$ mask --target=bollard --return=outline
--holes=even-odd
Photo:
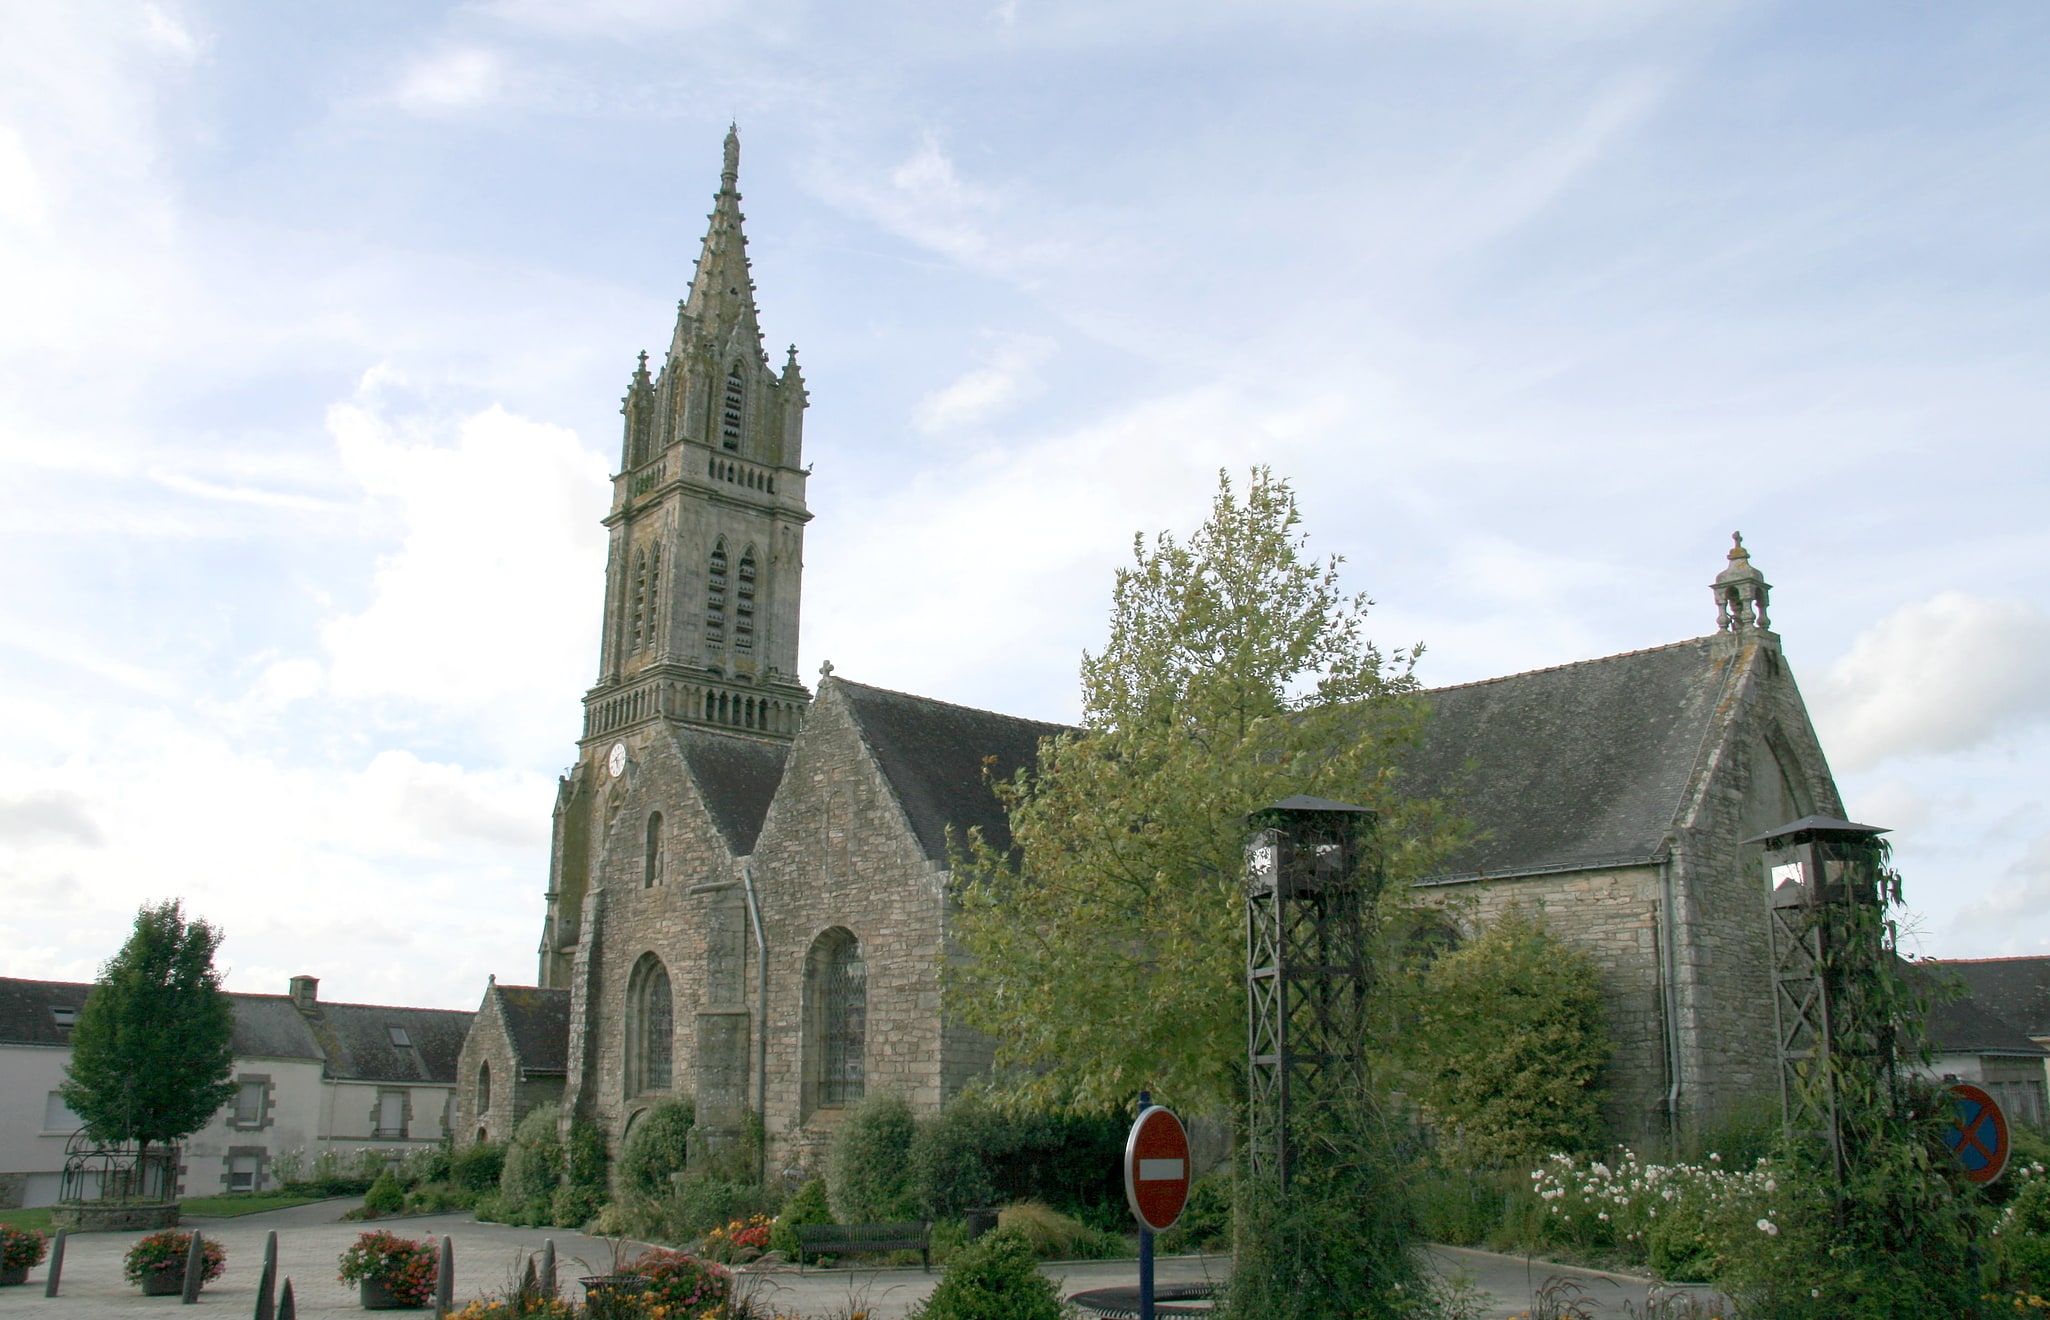
[[[191,1233],[185,1271],[181,1303],[187,1305],[196,1304],[203,1280],[204,1267],[203,1236],[196,1230]]]
[[[276,1320],[296,1320],[296,1310],[291,1280],[287,1277],[284,1281],[276,1316]]]
[[[435,1300],[435,1314],[438,1320],[448,1315],[453,1309],[453,1277],[454,1267],[452,1237],[442,1236],[438,1261]]]
[[[58,1295],[68,1233],[67,1229],[59,1229],[56,1234],[49,1261],[45,1292],[46,1298],[54,1298]]]
[[[254,1320],[275,1320],[275,1304],[274,1293],[276,1284],[277,1252],[277,1233],[273,1230],[267,1234],[263,1263],[255,1305]]]
[[[541,1259],[541,1294],[552,1299],[558,1296],[558,1273],[555,1244],[552,1239],[545,1239]]]

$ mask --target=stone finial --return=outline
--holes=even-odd
[[[1728,565],[1717,577],[1712,587],[1717,603],[1717,631],[1741,633],[1752,629],[1769,630],[1771,626],[1768,611],[1770,585],[1752,563],[1740,533],[1733,533],[1733,546],[1727,555]]]
[[[833,666],[830,660],[826,660],[822,662],[820,670],[820,676],[822,680],[831,677],[834,671]]]
[[[731,191],[737,183],[737,177],[739,157],[739,143],[737,133],[737,123],[729,123],[729,131],[724,141],[724,154],[721,178],[724,190]]]

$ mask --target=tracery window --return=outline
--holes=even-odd
[[[817,1060],[816,1095],[819,1105],[844,1105],[859,1102],[865,1093],[866,969],[856,937],[842,927],[823,933],[814,944],[809,969],[814,1009],[814,1056]]]
[[[745,382],[740,363],[734,363],[725,382],[721,422],[721,438],[724,449],[735,451],[739,449],[742,432],[745,398]]]
[[[628,1094],[669,1090],[673,1081],[674,1014],[670,977],[660,960],[650,952],[637,963],[628,985]]]
[[[663,816],[659,811],[650,815],[647,822],[644,861],[643,888],[651,888],[661,883],[664,877]]]
[[[728,584],[728,558],[724,545],[722,541],[715,546],[711,555],[708,569],[705,624],[705,642],[708,652],[723,650],[726,642],[726,615]]]
[[[738,567],[735,591],[733,633],[735,651],[740,654],[752,654],[754,640],[756,589],[756,563],[752,546],[743,555]]]

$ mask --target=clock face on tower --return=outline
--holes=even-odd
[[[615,743],[609,753],[607,760],[607,767],[612,777],[616,779],[623,775],[627,762],[627,751],[623,743]]]

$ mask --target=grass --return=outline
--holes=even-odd
[[[302,1205],[327,1198],[305,1195],[273,1193],[233,1193],[184,1199],[180,1203],[181,1213],[205,1217],[232,1217]]]
[[[37,1230],[47,1233],[51,1232],[51,1210],[47,1206],[30,1209],[0,1209],[0,1223],[4,1223],[16,1228]]]

